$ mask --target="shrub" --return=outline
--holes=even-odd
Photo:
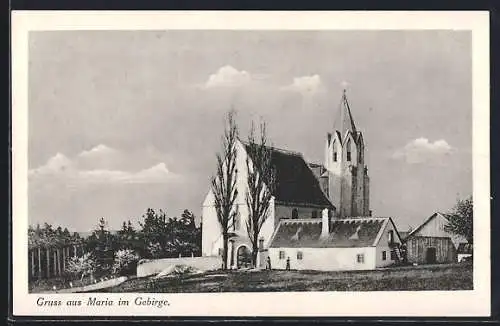
[[[152,242],[147,245],[147,251],[152,259],[157,259],[161,257],[163,253],[163,249],[160,243],[156,242]]]
[[[70,275],[71,275],[75,278],[79,277],[81,281],[85,276],[94,274],[96,270],[97,265],[95,260],[90,253],[87,253],[82,256],[78,257],[71,257],[68,261],[65,271]]]
[[[193,273],[197,270],[191,266],[185,265],[179,264],[181,265],[175,265],[174,270],[173,268],[172,274],[177,275],[181,275]]]
[[[113,274],[122,275],[129,275],[134,273],[137,266],[139,260],[139,256],[133,250],[129,249],[121,249],[116,252],[113,267]]]

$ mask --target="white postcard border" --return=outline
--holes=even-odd
[[[13,211],[12,222],[13,315],[58,316],[303,316],[490,316],[490,202],[489,111],[489,12],[229,12],[181,12],[87,11],[83,12],[67,11],[13,11],[12,16],[12,178]],[[125,30],[204,29],[221,30],[225,29],[246,30],[411,30],[447,29],[472,31],[473,49],[473,153],[474,235],[474,291],[329,292],[151,294],[28,294],[27,240],[28,215],[26,203],[27,199],[28,93],[28,32],[36,30],[83,30]],[[117,301],[119,298],[131,300],[129,306],[70,307],[66,306],[37,306],[36,301],[41,297],[50,300],[68,300],[95,297]],[[134,305],[133,301],[138,297],[169,300],[170,305],[164,308]]]

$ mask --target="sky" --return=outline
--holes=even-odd
[[[471,33],[463,31],[170,31],[63,31],[31,32],[29,39],[29,67],[28,204],[30,224],[47,222],[74,231],[88,231],[96,226],[100,217],[105,217],[110,228],[118,229],[124,220],[139,221],[148,207],[165,210],[169,216],[178,216],[187,208],[200,218],[202,204],[216,166],[215,154],[219,151],[225,113],[232,108],[237,111],[237,121],[241,138],[246,137],[252,121],[266,120],[268,136],[275,147],[302,152],[307,161],[323,163],[326,134],[332,130],[344,87],[357,128],[363,132],[367,150],[366,157],[370,179],[370,198],[373,215],[393,217],[400,231],[417,226],[436,211],[449,211],[459,199],[472,194],[472,98]]]

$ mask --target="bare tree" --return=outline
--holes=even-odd
[[[238,137],[238,131],[234,117],[235,113],[232,109],[228,114],[226,120],[226,125],[222,142],[222,152],[217,154],[217,171],[216,176],[212,178],[211,183],[214,196],[217,218],[222,231],[223,242],[222,263],[222,269],[227,269],[228,248],[228,244],[231,226],[234,224],[234,221],[238,214],[238,207],[235,203],[237,197],[236,180],[237,182],[236,169],[236,144]]]
[[[246,222],[247,232],[252,245],[252,264],[255,268],[257,261],[257,257],[259,249],[259,236],[263,225],[267,219],[273,192],[275,187],[275,170],[272,164],[271,157],[271,150],[267,145],[267,141],[266,126],[264,122],[261,122],[259,139],[256,141],[254,123],[252,125],[248,139],[248,144],[247,149],[248,153],[246,162],[248,174],[248,187],[246,195],[246,202],[248,210],[248,218]]]

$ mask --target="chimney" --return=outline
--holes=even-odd
[[[321,238],[325,238],[328,237],[329,233],[329,219],[328,208],[326,208],[322,210],[322,225]]]

